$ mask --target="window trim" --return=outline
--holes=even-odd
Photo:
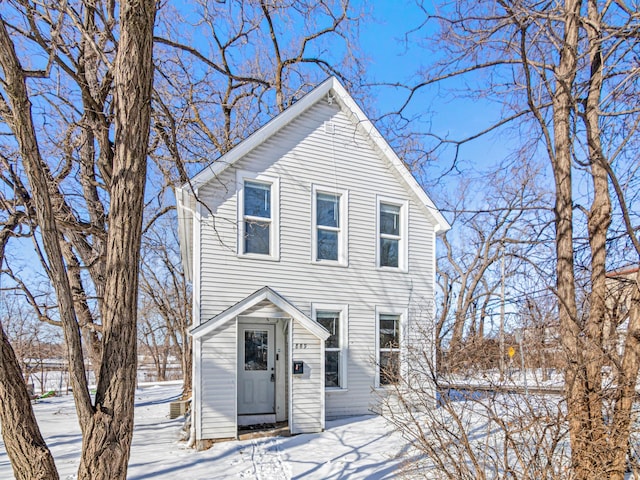
[[[376,200],[376,228],[375,232],[376,236],[376,269],[383,270],[408,272],[408,216],[409,204],[408,200],[400,200],[395,198],[377,195]],[[384,204],[400,207],[400,221],[398,253],[398,267],[386,266],[381,266],[381,239],[383,234],[379,233],[381,224],[380,219],[381,205]]]
[[[384,385],[380,383],[380,320],[381,315],[394,315],[399,317],[399,328],[398,337],[399,345],[397,349],[399,360],[399,375],[401,379],[406,369],[405,367],[406,335],[405,329],[407,314],[407,308],[385,307],[376,306],[375,311],[375,376],[374,387],[377,389],[383,389],[394,388],[396,384],[390,384]]]
[[[237,217],[237,256],[242,257],[267,260],[279,261],[280,257],[280,190],[279,177],[241,170],[236,171]],[[270,197],[271,202],[270,237],[269,254],[249,253],[245,253],[244,248],[245,223],[244,206],[244,186],[246,180],[269,185],[271,186]],[[247,217],[250,219],[254,217]]]
[[[311,318],[317,322],[317,312],[321,311],[338,312],[340,316],[339,337],[339,383],[340,387],[327,387],[325,384],[325,391],[344,391],[348,390],[347,376],[348,338],[348,305],[312,303],[312,307]],[[323,350],[327,351],[326,346]],[[333,349],[328,351],[334,351]]]
[[[348,266],[348,190],[322,186],[313,184],[312,189],[311,214],[311,259],[312,263],[328,265]],[[340,218],[340,225],[337,230],[338,232],[338,260],[317,259],[317,232],[319,227],[317,224],[317,195],[321,193],[340,196],[339,212]],[[336,231],[333,227],[326,230]]]

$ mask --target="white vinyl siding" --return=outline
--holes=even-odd
[[[292,375],[290,408],[291,416],[289,425],[292,434],[321,432],[324,428],[324,416],[323,361],[323,348],[322,341],[309,332],[297,322],[293,321],[291,345],[292,349],[291,354],[292,361],[302,361],[304,366],[304,373],[300,375]]]
[[[237,356],[236,322],[232,321],[203,339],[201,350],[201,363],[200,367],[201,377],[201,410],[200,414],[201,424],[201,438],[209,439],[222,438],[235,438],[237,433],[236,424],[236,400]]]
[[[311,318],[312,304],[349,305],[348,339],[344,347],[348,355],[348,391],[326,390],[326,417],[369,413],[373,398],[371,391],[376,377],[375,358],[376,354],[375,305],[386,305],[402,308],[412,307],[407,318],[407,325],[432,323],[434,263],[434,231],[428,212],[409,191],[405,184],[335,103],[331,105],[321,101],[199,190],[199,198],[206,202],[208,208],[202,208],[200,240],[201,247],[200,300],[200,323],[208,320],[264,286],[269,286]],[[279,180],[279,227],[280,262],[261,262],[247,256],[236,256],[238,233],[238,194],[234,187],[237,170],[257,172]],[[348,268],[338,268],[328,263],[309,261],[312,250],[312,214],[313,185],[328,186],[348,193],[348,232],[344,238],[348,247]],[[377,267],[377,224],[378,194],[406,203],[407,229],[405,240],[407,244],[406,272],[399,269],[382,269]],[[327,133],[323,127],[326,121],[334,123],[334,133]]]

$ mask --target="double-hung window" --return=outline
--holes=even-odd
[[[239,199],[238,206],[240,220],[238,246],[239,253],[243,255],[254,255],[266,258],[278,259],[278,184],[277,179],[258,176],[243,172],[239,172],[238,176],[239,182]]]
[[[313,221],[312,244],[313,254],[312,252],[313,261],[342,264],[347,264],[346,242],[347,232],[347,192],[333,189],[324,189],[313,186],[313,208],[312,215]]]
[[[400,329],[401,315],[395,314],[385,314],[379,313],[377,317],[378,372],[378,386],[392,385],[398,382],[400,374]]]
[[[399,202],[382,198],[378,198],[378,267],[385,268],[394,268],[406,270],[407,260],[406,261],[407,251],[407,206],[406,202]]]
[[[346,343],[346,308],[333,308],[329,307],[316,309],[314,305],[314,314],[316,321],[326,329],[330,334],[325,343],[325,388],[346,388],[346,383],[345,364],[346,366],[344,347]]]

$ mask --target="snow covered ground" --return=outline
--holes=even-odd
[[[400,455],[406,447],[406,441],[391,429],[383,418],[372,416],[355,417],[327,422],[326,431],[322,433],[227,442],[216,444],[209,450],[200,452],[188,448],[179,439],[182,419],[169,420],[169,402],[178,398],[180,391],[180,384],[158,384],[142,387],[136,391],[135,426],[128,478],[132,480],[153,479],[209,480],[216,479],[252,479],[273,480],[296,479],[390,479],[401,461]],[[62,396],[43,400],[33,405],[43,434],[55,458],[61,479],[72,480],[76,478],[81,442],[72,396]],[[0,438],[0,480],[14,478],[4,445]]]

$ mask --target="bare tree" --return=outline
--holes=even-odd
[[[444,342],[447,354],[446,361],[439,366],[453,371],[465,365],[476,369],[478,356],[473,351],[486,357],[484,338],[487,318],[497,318],[501,282],[509,281],[510,292],[515,290],[510,285],[517,283],[522,275],[530,271],[528,261],[545,238],[545,232],[550,223],[547,193],[539,183],[539,171],[533,168],[512,167],[489,174],[479,176],[479,181],[461,180],[456,190],[464,193],[452,201],[445,197],[441,202],[443,210],[453,215],[455,228],[442,239],[444,254],[438,258],[438,280],[442,295],[442,305],[436,321],[436,352],[440,363]],[[505,260],[507,276],[501,272]],[[495,357],[492,362],[497,365],[499,358]],[[498,338],[494,329],[494,339]]]
[[[362,74],[362,65],[357,56],[357,30],[361,14],[354,9],[349,0],[298,1],[284,2],[234,0],[223,2],[195,1],[186,18],[185,12],[168,7],[161,12],[160,23],[166,27],[156,38],[159,53],[157,90],[159,107],[155,109],[154,133],[157,137],[157,157],[165,160],[171,171],[177,163],[196,163],[199,168],[210,163],[295,101],[329,75],[336,75],[349,85]],[[183,183],[187,181],[186,171],[177,170],[170,179]],[[176,18],[183,27],[176,28]]]
[[[100,233],[95,222],[91,234],[105,242],[103,252],[94,264],[99,265],[103,278],[96,283],[102,322],[101,361],[95,403],[91,399],[87,385],[79,326],[82,322],[84,299],[77,299],[77,282],[82,278],[74,272],[74,248],[82,254],[92,254],[85,231],[91,229],[76,216],[73,209],[59,189],[61,178],[56,178],[42,151],[44,139],[39,137],[32,110],[32,96],[27,82],[33,78],[50,78],[51,62],[42,71],[33,71],[24,66],[9,30],[43,48],[49,60],[76,80],[93,76],[87,56],[100,55],[100,38],[95,29],[98,16],[95,5],[80,5],[84,20],[71,5],[16,4],[14,13],[21,15],[30,29],[25,32],[4,17],[0,23],[0,65],[3,71],[1,108],[3,118],[14,135],[29,189],[27,210],[33,209],[44,247],[47,271],[56,293],[59,317],[64,331],[72,386],[83,438],[83,448],[78,475],[80,479],[125,478],[133,428],[133,406],[136,371],[136,311],[139,258],[153,72],[152,45],[156,3],[150,0],[125,1],[119,5],[119,33],[116,56],[110,59],[103,53],[104,89],[101,94],[112,99],[107,110],[88,111],[87,115],[112,114],[114,128],[113,146],[108,139],[109,125],[92,133],[102,134],[101,173],[109,197],[107,229],[103,210],[98,221],[104,228]],[[34,470],[42,460],[31,451],[40,444],[16,431],[5,439],[17,476],[27,475],[28,469]],[[85,51],[76,58],[72,45],[59,41],[66,28],[78,28]],[[33,429],[38,430],[27,398],[18,398],[20,406],[18,420]],[[108,4],[102,18],[112,25],[101,33],[112,33],[115,4]],[[94,178],[94,185],[88,184],[89,196],[96,186],[94,156],[83,178]],[[91,103],[96,92],[90,91],[91,81],[77,83],[87,96],[85,102]],[[51,461],[46,478],[58,478]],[[23,381],[19,371],[7,371],[7,376]],[[96,213],[97,204],[88,202],[87,211]],[[1,417],[3,426],[13,420],[10,415]],[[85,147],[91,150],[95,147],[92,141]],[[40,30],[49,26],[48,36]]]
[[[352,15],[349,2],[200,2],[192,13],[200,17],[188,28],[175,28],[182,14],[165,4],[158,24],[155,91],[146,98],[150,64],[149,25],[143,21],[153,20],[151,2],[65,2],[17,0],[5,2],[0,113],[10,135],[2,136],[2,178],[16,198],[2,200],[2,220],[11,225],[11,238],[23,233],[31,236],[37,257],[53,288],[42,290],[8,266],[4,271],[18,285],[40,320],[61,327],[65,333],[77,411],[85,439],[79,478],[101,474],[114,478],[125,474],[130,438],[125,435],[131,427],[129,407],[135,382],[135,351],[128,343],[136,337],[130,323],[137,287],[139,212],[144,193],[143,154],[147,152],[144,116],[152,105],[152,134],[148,151],[150,158],[144,232],[150,245],[157,242],[173,207],[165,200],[168,187],[186,181],[195,163],[197,169],[222,154],[275,113],[284,109],[325,74],[357,71],[358,64],[351,55],[359,15]],[[167,325],[167,341],[180,350],[185,374],[185,396],[190,391],[190,345],[185,325],[190,318],[189,291],[175,251],[176,238],[164,235],[165,247],[147,255],[142,283],[148,292],[161,284],[168,294],[164,299],[149,297]],[[89,398],[81,346],[85,346],[97,374],[98,386],[95,402]],[[344,42],[344,64],[333,60],[342,57],[326,46],[337,38]],[[196,43],[189,35],[198,29],[209,29]],[[138,86],[128,74],[130,68],[138,68]],[[139,16],[128,17],[129,7],[141,11]],[[108,472],[107,464],[118,465]]]
[[[482,131],[463,139],[440,138],[435,147],[454,144],[457,155],[459,147],[482,135],[513,125],[520,144],[534,147],[548,158],[555,189],[555,271],[552,288],[556,296],[563,351],[566,357],[565,386],[573,474],[577,478],[623,478],[633,415],[634,388],[640,364],[638,339],[640,288],[636,287],[630,307],[629,326],[623,354],[613,367],[615,382],[602,383],[602,367],[610,361],[602,343],[606,297],[605,274],[608,267],[622,261],[609,246],[613,242],[632,246],[632,263],[640,260],[640,243],[637,237],[637,194],[630,188],[637,165],[639,111],[636,100],[639,73],[633,52],[637,51],[639,22],[637,3],[570,0],[548,4],[525,1],[505,2],[500,0],[483,2],[456,1],[438,6],[437,12],[425,6],[428,27],[438,25],[433,39],[442,53],[411,91],[407,103],[427,87],[478,72],[477,88],[469,87],[463,94],[501,101],[501,116]],[[579,307],[579,298],[585,298],[587,308]],[[577,184],[588,185],[586,189],[576,188]]]
[[[5,294],[0,299],[0,321],[21,368],[25,383],[27,384],[30,395],[41,394],[54,385],[47,381],[51,379],[50,372],[64,370],[64,349],[57,334],[58,330],[35,319],[30,307],[12,292],[11,288],[6,287]],[[55,385],[61,389],[62,381],[62,376],[60,382]]]
[[[26,383],[23,378],[20,361],[7,337],[2,319],[0,319],[0,395],[4,399],[0,404],[0,422],[2,426],[3,439],[17,479],[22,480],[34,479],[41,480],[50,479],[55,480],[59,478],[52,455],[41,434],[31,405]],[[12,208],[5,210],[10,214],[4,219],[0,233],[0,271],[4,262],[7,243],[18,227],[23,217],[20,210]],[[0,36],[7,33],[4,29],[4,24],[0,23]]]
[[[142,267],[142,294],[163,320],[165,330],[180,353],[184,376],[183,394],[187,396],[191,388],[191,345],[186,329],[192,315],[190,306],[177,301],[186,302],[190,292],[177,255],[177,238],[162,232],[168,226],[161,219],[171,218],[171,202],[166,202],[164,193],[167,188],[186,183],[193,172],[207,166],[277,114],[289,106],[328,75],[336,75],[349,85],[362,76],[362,65],[357,56],[357,28],[362,15],[354,9],[349,0],[272,2],[235,0],[224,2],[202,0],[193,3],[188,13],[168,5],[160,11],[159,20],[163,30],[156,35],[157,58],[151,148],[153,176],[160,183],[153,186],[160,192],[147,207],[148,226],[144,229],[149,249]]]
[[[152,354],[159,373],[164,374],[169,354],[176,354],[180,363],[184,380],[183,387],[183,398],[189,398],[191,393],[192,363],[191,339],[188,333],[192,318],[189,287],[182,270],[175,231],[172,224],[168,222],[156,221],[143,240],[143,255],[141,269],[141,300],[146,307],[140,313],[142,324],[140,330],[141,341]]]
[[[408,364],[398,382],[385,391],[380,391],[378,409],[408,441],[408,446],[402,453],[403,462],[398,474],[404,477],[454,480],[465,479],[471,480],[501,478],[528,480],[557,480],[571,478],[571,462],[565,405],[554,396],[544,395],[529,395],[512,387],[510,393],[480,389],[456,390],[448,387],[451,377],[436,370],[427,349],[411,350],[406,354],[414,360]],[[425,331],[423,335],[428,338],[432,335]]]

